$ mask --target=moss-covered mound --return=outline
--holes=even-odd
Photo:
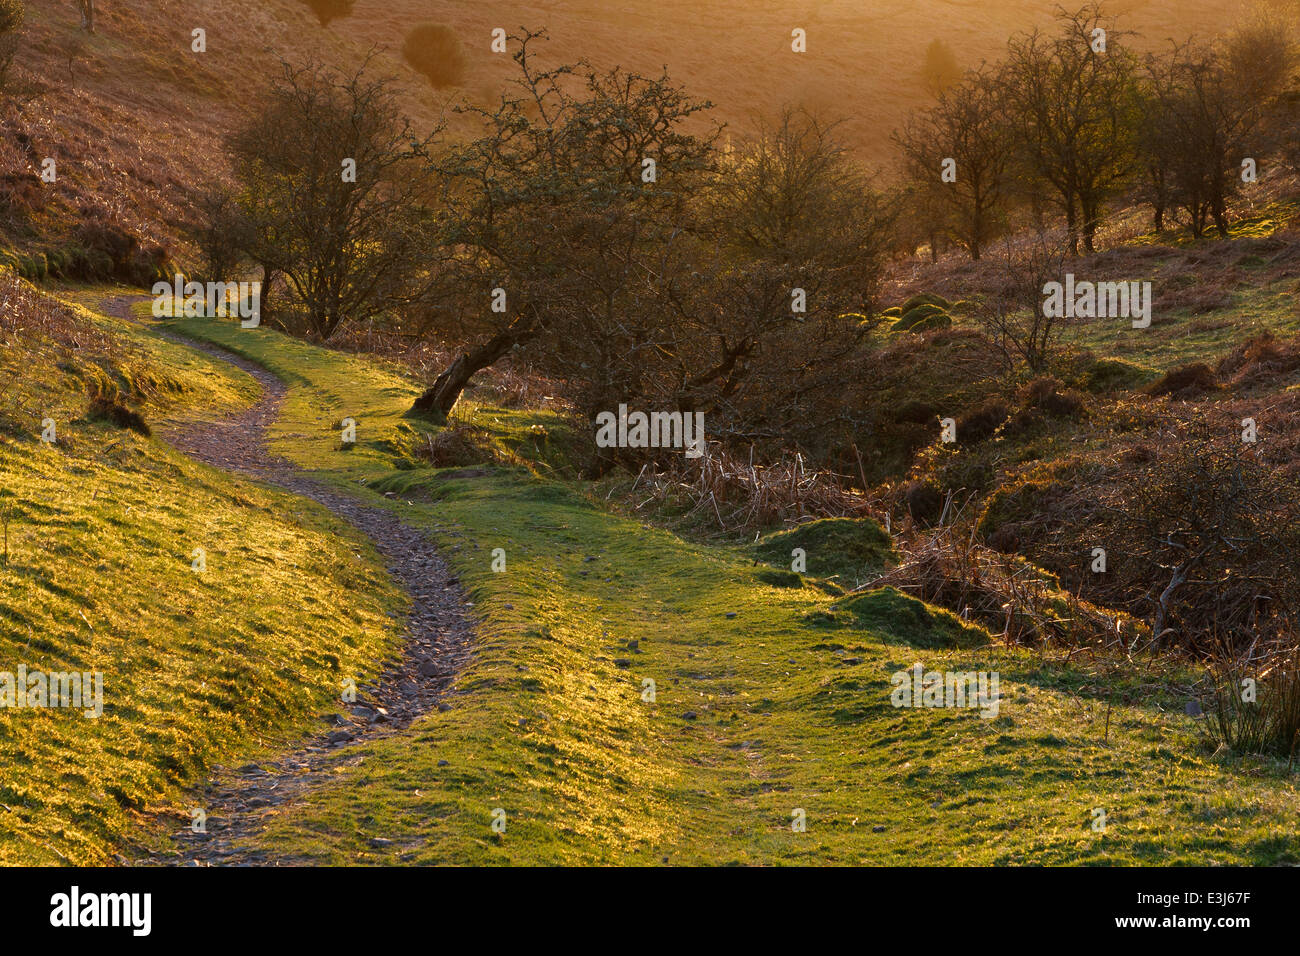
[[[804,572],[815,578],[839,578],[849,582],[861,581],[878,574],[895,561],[891,538],[877,522],[868,518],[828,518],[807,523],[790,530],[767,535],[754,546],[755,555],[762,561],[790,570],[796,559],[795,550],[802,549],[806,564]]]
[[[811,624],[826,627],[854,627],[877,631],[913,646],[930,649],[970,648],[988,644],[991,640],[990,633],[983,628],[965,621],[951,612],[909,596],[892,587],[882,587],[861,593],[837,602],[827,610],[814,612],[807,618]]]

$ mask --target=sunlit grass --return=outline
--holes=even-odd
[[[202,783],[216,761],[237,760],[289,745],[321,715],[338,708],[342,677],[371,675],[397,639],[392,618],[403,606],[371,548],[345,525],[315,505],[196,464],[155,439],[83,421],[86,398],[77,374],[37,360],[38,342],[0,352],[0,377],[20,374],[29,400],[58,425],[58,444],[41,444],[36,421],[8,421],[0,440],[0,504],[9,514],[7,563],[0,561],[0,670],[101,671],[106,709],[98,720],[67,709],[0,709],[0,863],[109,863],[125,841],[141,835],[140,824],[161,811],[164,827],[187,827],[191,803],[184,791]],[[143,349],[142,356],[169,380],[144,410],[150,420],[224,411],[257,393],[255,383],[226,366],[108,320],[100,321]],[[193,571],[195,548],[206,551],[206,572]],[[143,367],[132,352],[124,371]]]
[[[1064,666],[1016,649],[918,650],[888,628],[818,627],[809,612],[829,608],[835,599],[812,587],[772,587],[759,581],[749,553],[697,544],[606,511],[575,487],[540,480],[521,468],[496,468],[483,477],[445,477],[436,470],[385,465],[380,449],[334,452],[327,423],[344,409],[361,408],[375,430],[395,425],[413,393],[364,360],[219,323],[189,320],[180,329],[236,346],[294,384],[278,433],[277,450],[340,481],[365,482],[376,498],[434,533],[465,584],[483,621],[476,658],[457,681],[452,710],[432,713],[404,734],[348,750],[361,761],[341,768],[329,786],[276,816],[258,842],[261,849],[318,862],[518,863],[1181,863],[1297,861],[1300,851],[1292,820],[1297,788],[1277,764],[1232,767],[1207,757],[1183,705],[1140,665]],[[919,660],[934,670],[998,670],[1004,697],[997,719],[983,720],[976,711],[894,709],[889,676]],[[807,812],[807,833],[790,829],[797,808]],[[507,813],[504,835],[489,828],[497,808]],[[490,570],[496,547],[507,555],[506,572]],[[1105,833],[1092,830],[1097,808],[1106,813]],[[474,421],[491,422],[493,409],[468,411]],[[646,679],[655,681],[655,702],[643,700]]]

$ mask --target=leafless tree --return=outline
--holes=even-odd
[[[1076,253],[1080,237],[1086,250],[1092,252],[1106,202],[1126,185],[1135,169],[1137,129],[1140,117],[1136,59],[1124,46],[1125,37],[1095,4],[1072,13],[1058,15],[1059,33],[1052,38],[1035,31],[1012,39],[1003,67],[1001,83],[1007,95],[1008,108],[1021,134],[1021,147],[1033,173],[1049,184],[1065,217],[1072,251]]]
[[[317,64],[294,68],[287,63],[263,106],[234,140],[236,169],[241,187],[240,204],[248,224],[248,255],[270,273],[282,272],[288,289],[303,311],[309,332],[326,340],[345,322],[361,321],[417,300],[437,278],[431,271],[427,251],[436,244],[437,227],[427,180],[416,153],[428,143],[417,139],[400,113],[389,81],[371,76],[368,61],[352,73],[337,73]]]
[[[987,244],[1005,224],[1005,202],[1014,144],[1013,134],[1001,104],[1002,94],[994,76],[986,73],[975,73],[940,94],[936,105],[913,115],[895,138],[908,162],[909,175],[920,191],[936,200],[945,208],[944,226],[974,259],[978,260]],[[952,181],[943,180],[944,162],[952,161]]]
[[[1047,232],[1039,232],[1027,239],[1014,242],[1009,239],[1001,244],[997,267],[988,272],[989,289],[976,299],[977,316],[987,335],[999,350],[1005,363],[1012,367],[1022,364],[1036,373],[1046,370],[1058,349],[1065,320],[1049,313],[1044,307],[1044,287],[1049,281],[1061,281],[1070,252],[1069,238]]]

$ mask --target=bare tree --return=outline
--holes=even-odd
[[[1163,200],[1179,205],[1187,212],[1194,235],[1200,238],[1211,218],[1222,237],[1228,235],[1228,202],[1242,181],[1242,163],[1249,160],[1259,164],[1274,146],[1270,120],[1278,113],[1279,98],[1295,64],[1292,42],[1285,32],[1262,22],[1242,28],[1217,45],[1189,42],[1174,46],[1166,56],[1148,58],[1146,70],[1150,102],[1148,134],[1143,137],[1146,165],[1164,188]]]
[[[1005,225],[1005,199],[1014,147],[1013,132],[1001,105],[1001,92],[994,76],[984,73],[974,73],[939,95],[937,105],[913,115],[895,139],[907,159],[910,177],[920,191],[934,198],[945,208],[944,226],[976,261],[986,245]]]
[[[711,156],[712,140],[685,134],[680,127],[704,107],[663,76],[647,77],[615,69],[603,73],[584,67],[538,68],[534,49],[543,32],[517,37],[515,85],[494,109],[464,108],[483,123],[483,135],[430,160],[446,187],[443,199],[456,252],[450,267],[460,291],[456,308],[444,310],[433,330],[468,345],[416,403],[416,410],[446,415],[474,375],[522,346],[535,344],[534,360],[571,380],[586,408],[608,401],[616,384],[627,397],[639,394],[657,355],[662,355],[670,296],[684,294],[681,272],[686,247],[693,241],[684,210]]]
[[[1134,170],[1140,101],[1135,59],[1123,44],[1125,37],[1096,5],[1059,15],[1060,33],[1051,39],[1036,31],[1012,39],[1001,76],[1010,112],[1021,132],[1022,148],[1033,172],[1051,186],[1066,221],[1072,251],[1076,253],[1080,237],[1086,250],[1092,252],[1106,202],[1124,186]]]
[[[1046,370],[1059,347],[1063,321],[1044,307],[1044,287],[1048,282],[1061,280],[1070,251],[1069,238],[1040,232],[1026,241],[1017,243],[1007,240],[1002,244],[998,267],[989,273],[990,289],[976,299],[979,320],[989,338],[998,348],[1005,363],[1012,367],[1023,364],[1036,374]]]
[[[337,73],[315,63],[298,69],[287,64],[264,105],[234,140],[236,170],[241,186],[240,204],[249,226],[248,254],[269,273],[281,272],[313,335],[326,340],[345,322],[363,320],[417,300],[435,280],[427,254],[437,234],[427,180],[416,153],[428,144],[417,139],[399,112],[390,83],[368,75],[369,60],[353,73]]]
[[[708,219],[716,237],[709,245],[708,294],[694,315],[682,311],[685,327],[697,330],[681,352],[695,355],[695,368],[681,378],[698,406],[716,409],[742,425],[737,437],[781,436],[802,432],[816,404],[842,392],[843,377],[862,346],[862,316],[872,314],[885,259],[894,241],[893,210],[873,188],[837,138],[837,125],[800,110],[788,110],[738,149],[729,166],[721,169],[709,194]]]
[[[921,71],[922,78],[927,90],[933,96],[938,97],[949,88],[961,81],[964,72],[958,62],[955,54],[950,46],[941,39],[935,39],[927,46]]]

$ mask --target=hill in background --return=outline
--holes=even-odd
[[[146,0],[103,4],[96,36],[83,34],[76,5],[68,0],[30,0],[19,66],[17,103],[7,108],[0,148],[0,228],[12,245],[107,244],[133,236],[143,247],[175,252],[193,193],[228,174],[222,141],[276,69],[279,56],[297,62],[314,55],[338,65],[354,65],[375,48],[380,64],[404,80],[407,108],[418,125],[429,127],[455,103],[491,103],[511,72],[509,58],[489,51],[491,29],[542,28],[551,32],[544,59],[557,62],[586,58],[595,65],[654,73],[665,67],[697,96],[716,103],[714,117],[744,130],[756,116],[793,102],[845,119],[844,137],[870,165],[888,165],[893,153],[888,134],[927,96],[920,73],[926,46],[937,38],[948,44],[964,67],[999,58],[1008,34],[1048,22],[1053,5],[1032,0],[878,0],[828,0],[795,4],[779,0],[679,0],[650,4],[619,0],[539,0],[529,3],[464,4],[441,0],[358,0],[353,15],[323,28],[302,0]],[[1147,46],[1160,46],[1171,33],[1220,31],[1250,7],[1241,0],[1150,0],[1110,5]],[[467,58],[463,84],[437,91],[403,62],[400,48],[411,27],[424,22],[447,24],[462,40]],[[48,156],[58,160],[59,187],[39,182],[40,162]],[[808,31],[808,53],[792,54],[789,35],[796,26]],[[191,32],[200,27],[207,33],[207,53],[191,52]]]

